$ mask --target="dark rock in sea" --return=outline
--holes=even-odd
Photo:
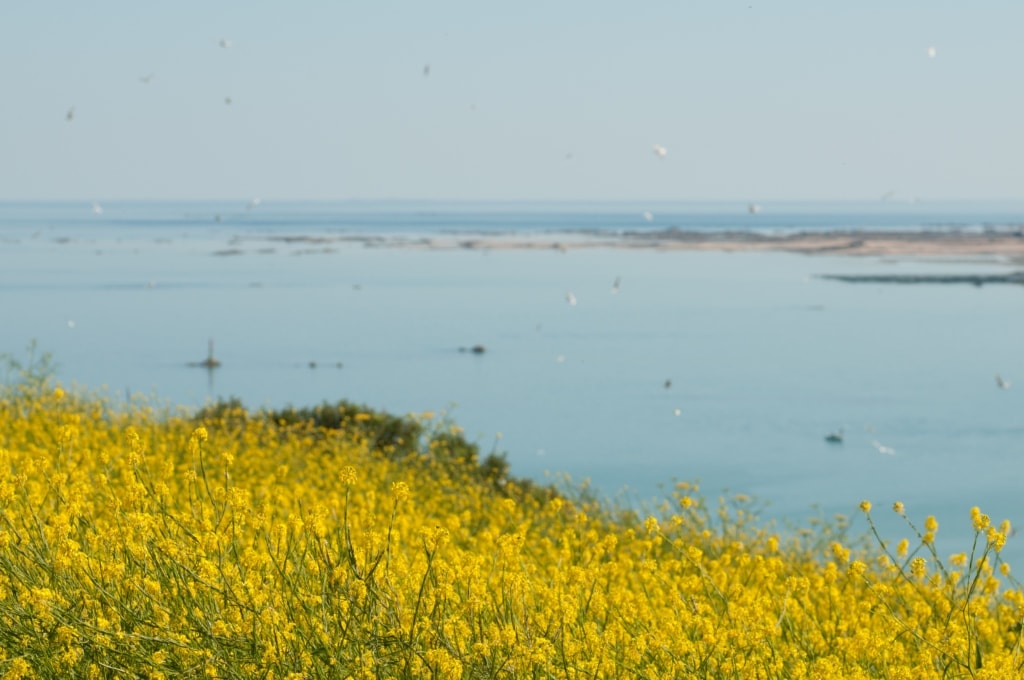
[[[936,274],[897,274],[875,275],[820,275],[819,278],[850,283],[880,283],[903,284],[968,284],[978,286],[989,284],[1011,284],[1024,285],[1024,270],[1005,274],[950,275]]]
[[[478,344],[468,348],[464,347],[460,347],[459,351],[464,353],[469,352],[476,354],[484,354],[486,351],[486,347],[480,344]]]

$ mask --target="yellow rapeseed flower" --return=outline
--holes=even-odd
[[[986,531],[990,524],[990,519],[988,515],[981,513],[979,508],[976,506],[971,509],[972,524],[976,532]]]
[[[23,678],[27,678],[32,677],[32,667],[24,658],[19,657],[12,660],[2,678],[5,680],[19,680]]]
[[[410,490],[408,484],[402,480],[397,482],[393,482],[391,486],[392,493],[395,498],[396,502],[403,502],[408,500],[410,496]]]
[[[870,501],[866,500],[862,500],[859,505],[860,510],[865,513],[869,513],[871,509],[872,505]]]
[[[1004,546],[1007,538],[1005,534],[999,531],[994,526],[989,526],[986,530],[986,541],[996,552],[1000,552]]]

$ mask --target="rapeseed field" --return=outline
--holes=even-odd
[[[928,516],[917,526],[900,502],[883,510],[907,516],[907,540],[894,544],[849,541],[831,525],[787,533],[759,524],[743,496],[707,501],[694,484],[678,483],[664,505],[648,515],[516,480],[499,465],[484,466],[452,425],[429,416],[408,416],[417,440],[380,439],[370,426],[380,415],[340,409],[332,426],[224,407],[194,414],[155,410],[144,403],[114,407],[107,398],[70,393],[45,381],[5,387],[0,398],[0,678],[721,678],[896,679],[1021,677],[1024,598],[998,554],[1011,528],[972,510],[976,541],[961,554],[940,557],[933,547],[938,524]],[[871,503],[860,506],[871,520]]]

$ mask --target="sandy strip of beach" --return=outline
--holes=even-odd
[[[1024,263],[1024,234],[1018,231],[980,232],[943,231],[860,231],[804,232],[781,235],[770,235],[747,232],[704,232],[670,229],[654,232],[533,234],[524,236],[505,234],[456,234],[426,237],[394,245],[412,246],[433,249],[548,249],[569,250],[585,248],[612,248],[707,251],[781,251],[797,253],[860,256],[883,256],[992,257]]]

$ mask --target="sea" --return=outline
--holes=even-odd
[[[704,252],[611,247],[573,248],[573,241],[667,228],[773,234],[843,230],[963,231],[1018,230],[1024,222],[1024,202],[682,203],[252,202],[0,202],[0,353],[25,361],[30,344],[53,356],[62,385],[190,408],[233,396],[252,409],[351,401],[398,414],[430,412],[461,427],[482,451],[505,454],[513,475],[578,489],[641,511],[655,507],[680,482],[698,483],[707,502],[750,495],[762,520],[791,528],[846,515],[853,536],[868,531],[857,505],[866,498],[886,540],[914,534],[889,508],[899,500],[920,528],[926,515],[938,517],[940,553],[971,550],[970,507],[1024,527],[1024,292],[1020,285],[903,285],[842,282],[821,277],[833,274],[967,274],[1011,272],[1024,266],[1004,259],[804,255],[780,252]],[[552,246],[530,249],[422,247],[426,239],[483,236],[532,241]],[[1024,538],[1011,536],[1003,556],[1024,561]],[[213,371],[199,367],[211,345],[221,365]]]

